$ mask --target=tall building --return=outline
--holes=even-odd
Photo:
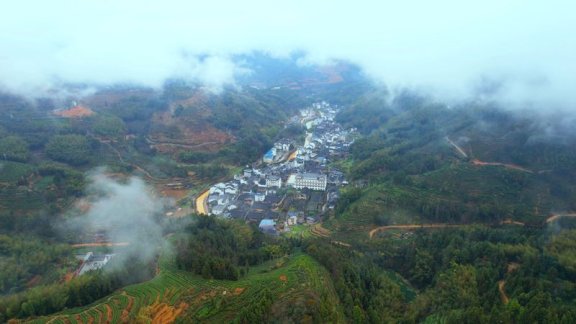
[[[297,174],[295,178],[295,182],[294,187],[300,189],[304,188],[308,188],[314,190],[322,190],[322,191],[326,190],[327,182],[327,176],[323,174],[313,173],[305,173],[301,174]]]

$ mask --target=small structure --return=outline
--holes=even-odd
[[[222,215],[226,209],[226,205],[215,205],[211,210],[211,214],[218,216]]]
[[[275,224],[276,226],[276,224],[274,220],[270,219],[263,219],[260,221],[259,228],[261,232],[268,234],[276,234]]]
[[[93,252],[88,252],[84,258],[84,260],[78,272],[78,275],[82,275],[87,272],[100,269],[104,267],[114,255],[114,254],[95,255]]]
[[[264,155],[263,160],[264,163],[272,163],[274,160],[275,155],[276,157],[276,149],[277,148],[273,147]]]
[[[279,176],[273,175],[271,175],[266,178],[266,186],[269,188],[274,187],[281,188],[282,184],[282,180]]]
[[[254,200],[257,202],[261,202],[265,200],[266,196],[264,193],[256,193],[254,196]]]
[[[298,212],[294,211],[289,211],[287,215],[287,225],[292,226],[297,225],[298,216]]]

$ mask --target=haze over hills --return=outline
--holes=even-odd
[[[257,322],[411,323],[424,322],[525,323],[576,323],[576,203],[575,102],[570,89],[575,85],[570,49],[575,47],[569,3],[529,4],[513,1],[464,5],[449,0],[430,4],[378,4],[371,2],[336,4],[277,4],[255,1],[240,4],[204,3],[192,8],[177,0],[162,4],[91,2],[80,5],[59,1],[48,5],[12,4],[0,17],[0,89],[0,322],[124,323]]]

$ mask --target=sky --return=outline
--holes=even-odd
[[[559,0],[541,1],[532,0],[514,1],[501,0],[461,1],[450,0],[428,1],[403,0],[355,1],[300,0],[288,1],[256,0],[234,1],[212,0],[208,1],[60,0],[18,0],[4,4],[0,14],[0,88],[31,96],[40,96],[62,83],[83,82],[98,84],[129,83],[160,87],[166,78],[181,77],[215,88],[234,83],[235,78],[250,70],[230,60],[231,55],[260,50],[282,58],[294,51],[305,51],[308,63],[326,63],[336,59],[348,60],[361,66],[370,77],[393,88],[408,87],[430,92],[446,98],[461,98],[471,95],[493,95],[517,102],[532,101],[549,105],[576,106],[576,2]]]

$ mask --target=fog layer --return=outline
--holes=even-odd
[[[162,1],[74,1],[66,0],[44,1],[21,0],[5,4],[0,14],[0,84],[7,90],[37,96],[48,92],[50,88],[69,82],[84,82],[102,84],[129,82],[158,87],[168,77],[181,77],[216,88],[233,84],[238,74],[247,73],[246,68],[231,60],[231,55],[258,50],[281,56],[297,50],[308,53],[307,62],[328,62],[333,59],[346,59],[361,65],[369,75],[394,87],[409,87],[426,90],[448,98],[457,98],[471,94],[508,99],[518,102],[531,101],[568,106],[576,104],[576,61],[573,57],[576,52],[576,4],[572,1],[447,1],[282,1]]]
[[[165,201],[155,195],[152,189],[145,184],[143,180],[133,177],[126,182],[122,183],[108,177],[101,171],[97,171],[90,176],[90,184],[87,189],[91,201],[89,210],[85,213],[72,218],[61,228],[68,232],[83,233],[102,233],[107,241],[118,243],[128,243],[128,246],[120,246],[120,254],[125,257],[135,257],[141,260],[150,260],[156,254],[156,250],[162,241],[162,227],[158,220],[164,208]]]

